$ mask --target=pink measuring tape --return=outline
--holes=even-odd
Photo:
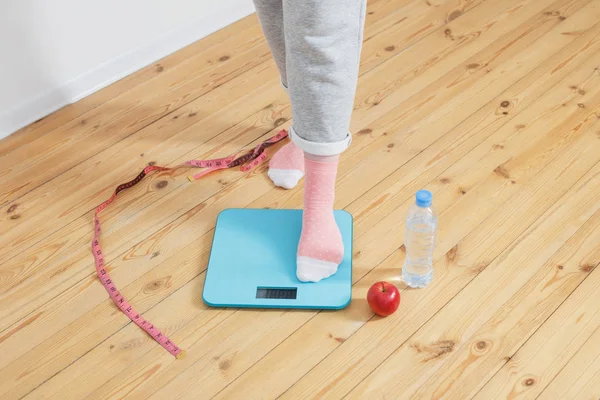
[[[267,158],[266,148],[288,137],[288,132],[282,129],[278,134],[263,142],[239,158],[234,155],[224,158],[209,160],[190,160],[181,165],[169,168],[158,166],[147,166],[132,180],[117,187],[111,197],[96,208],[94,218],[94,235],[92,243],[92,251],[95,261],[97,275],[106,290],[119,309],[131,320],[143,329],[172,355],[179,358],[183,355],[183,351],[153,325],[139,314],[133,308],[121,294],[110,277],[105,267],[105,262],[99,239],[101,228],[98,214],[113,202],[119,193],[134,186],[140,182],[149,174],[154,171],[162,171],[173,170],[184,166],[191,167],[206,168],[204,171],[189,177],[190,181],[196,180],[214,171],[240,166],[241,171],[249,171],[261,164]]]

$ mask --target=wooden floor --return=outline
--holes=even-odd
[[[134,177],[146,164],[173,165],[188,159],[222,156],[250,147],[290,124],[290,108],[255,15],[251,16],[17,132],[0,142],[0,399],[190,398],[195,399],[310,399],[315,398],[386,399],[448,398],[461,399],[600,399],[600,145],[600,0],[370,0],[353,124],[354,142],[341,160],[335,207],[347,209],[355,217],[353,299],[347,310],[332,312],[211,309],[202,302],[202,289],[216,215],[228,207],[301,208],[302,187],[289,191],[274,189],[266,174],[266,163],[249,174],[230,169],[189,184],[186,170],[155,174],[124,195],[102,215],[102,240],[112,278],[134,306],[188,352],[177,361],[116,309],[96,277],[90,250],[93,209],[110,195],[115,186]],[[403,258],[404,217],[416,190],[431,189],[440,215],[439,243],[435,253],[435,279],[427,289],[409,291],[399,279]],[[400,310],[387,319],[374,316],[364,299],[370,284],[387,279],[402,288]]]

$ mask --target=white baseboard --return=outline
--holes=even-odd
[[[116,58],[108,61],[80,75],[63,85],[46,91],[0,114],[0,140],[21,128],[67,105],[75,102],[172,53],[254,12],[254,7],[252,1],[246,0],[220,0],[212,2],[209,13],[200,17],[194,22],[160,36],[157,40],[139,47]]]

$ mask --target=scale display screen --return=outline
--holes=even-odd
[[[256,298],[261,299],[296,299],[297,295],[297,288],[278,288],[258,287],[257,289]]]

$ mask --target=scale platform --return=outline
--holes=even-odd
[[[341,230],[345,251],[343,261],[336,274],[317,283],[303,283],[296,278],[296,253],[302,225],[302,210],[244,209],[226,209],[218,215],[202,298],[207,305],[217,307],[331,309],[342,309],[350,303],[352,278],[352,244],[353,222],[352,216],[348,212],[338,210],[334,211],[337,224]]]

